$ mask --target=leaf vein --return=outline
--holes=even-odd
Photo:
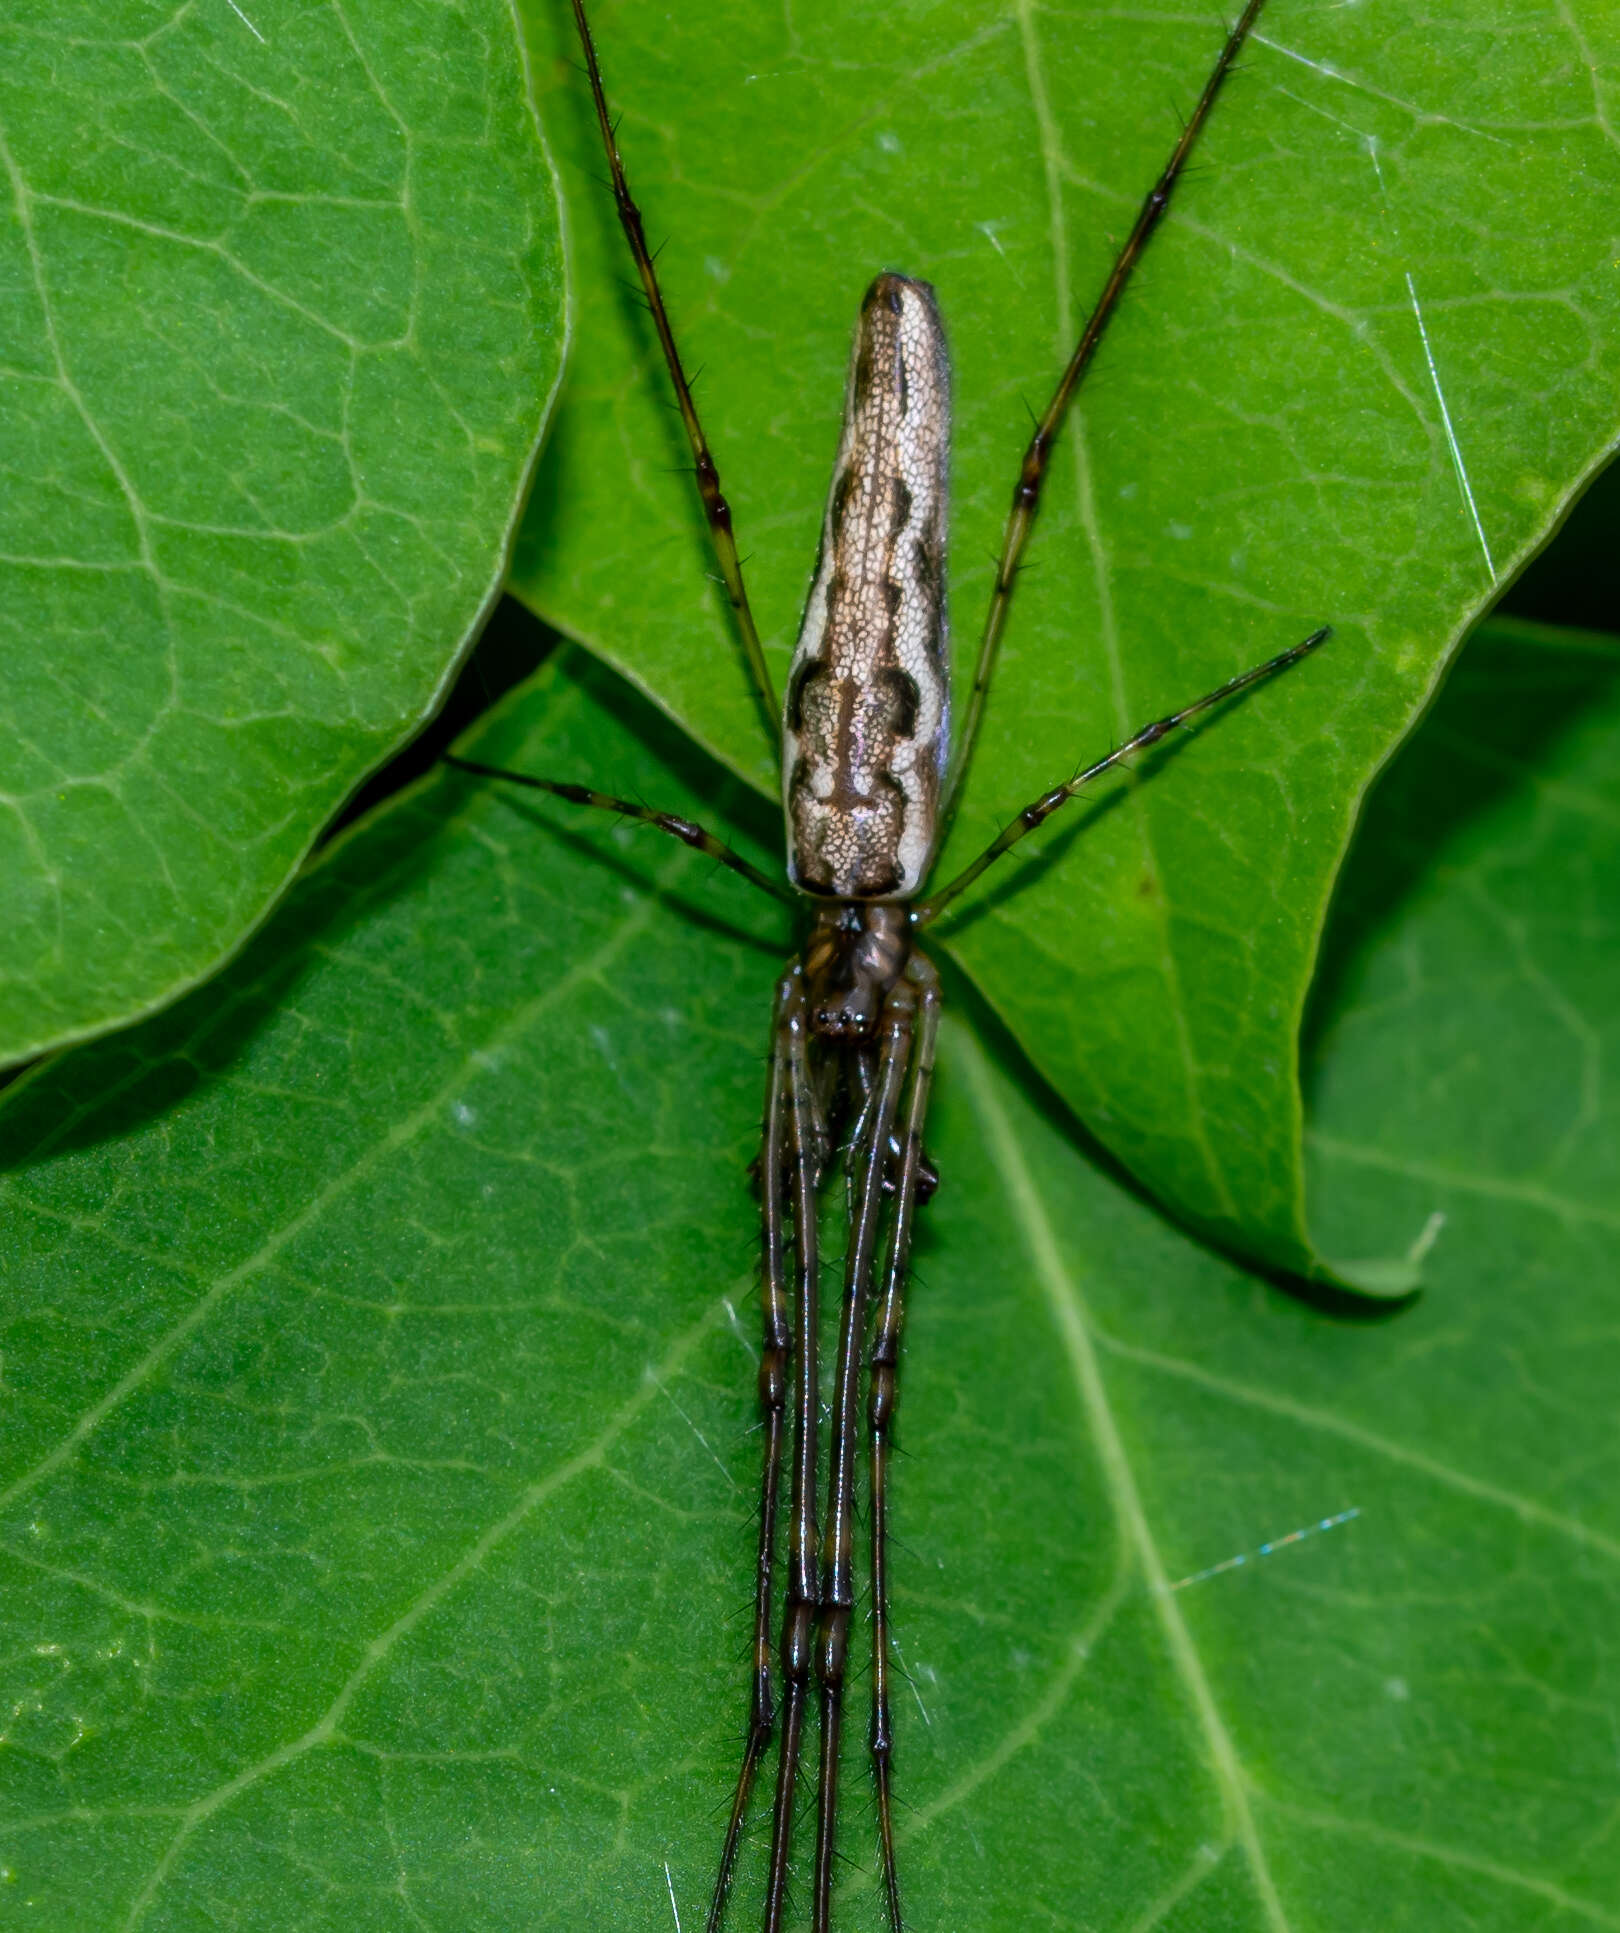
[[[113,1410],[154,1375],[234,1291],[274,1261],[278,1254],[386,1157],[407,1145],[442,1113],[466,1083],[474,1052],[488,1053],[525,1033],[546,1010],[564,999],[584,981],[595,979],[643,933],[658,902],[650,894],[596,954],[577,961],[567,973],[514,1013],[506,1023],[456,1063],[454,1072],[428,1099],[369,1146],[358,1158],[330,1179],[299,1212],[277,1226],[250,1255],[220,1276],[179,1321],[172,1325],[104,1395],[89,1407],[52,1450],[0,1492],[1,1511],[64,1465]]]
[[[718,1298],[676,1339],[657,1368],[651,1371],[590,1444],[527,1487],[509,1510],[489,1526],[382,1631],[365,1646],[359,1660],[319,1718],[299,1736],[268,1753],[187,1807],[176,1831],[134,1899],[120,1933],[134,1933],[198,1827],[246,1791],[316,1747],[339,1739],[342,1719],[369,1678],[405,1638],[551,1496],[579,1476],[602,1465],[608,1452],[656,1397],[660,1381],[678,1372],[694,1348],[723,1320],[724,1298]]]
[[[1116,1356],[1192,1383],[1226,1399],[1287,1418],[1313,1430],[1331,1434],[1389,1460],[1413,1468],[1448,1487],[1505,1510],[1611,1558],[1620,1560],[1620,1541],[1525,1496],[1399,1444],[1356,1423],[1267,1390],[1232,1381],[1193,1364],[1125,1342],[1101,1330],[1093,1330],[1095,1342]]]
[[[1290,1933],[1289,1923],[1271,1873],[1249,1801],[1250,1786],[1169,1582],[1109,1400],[1095,1350],[1089,1310],[1079,1285],[1064,1262],[1042,1200],[1011,1125],[994,1092],[983,1052],[964,1028],[952,1026],[951,1037],[957,1063],[965,1075],[994,1162],[1000,1172],[1066,1352],[1117,1517],[1148,1584],[1167,1650],[1195,1713],[1211,1770],[1233,1835],[1242,1846],[1270,1933]]]

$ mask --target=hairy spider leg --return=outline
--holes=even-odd
[[[1265,2],[1249,0],[1231,30],[1170,158],[1145,199],[1046,408],[1029,440],[1015,485],[982,636],[963,730],[945,792],[939,827],[939,845],[942,850],[973,755],[1024,551],[1028,545],[1057,436],[1071,403],[1153,233],[1168,208],[1174,190],[1222,88]]]
[[[784,1696],[765,1922],[767,1933],[779,1933],[786,1900],[795,1782],[813,1655],[814,1624],[818,1599],[816,1494],[819,1406],[818,1301],[820,1281],[818,1202],[823,1139],[809,1060],[809,1028],[802,1007],[788,1031],[790,1113],[792,1122],[791,1185],[795,1262],[795,1430],[790,1482],[787,1575],[780,1646]],[[718,1928],[724,1902],[718,1886],[709,1924]]]
[[[650,309],[693,458],[695,478],[711,540],[742,644],[748,671],[774,751],[780,757],[780,714],[744,582],[731,514],[683,366],[657,276],[653,255],[646,242],[641,213],[631,194],[608,107],[593,39],[582,0],[572,0],[574,18],[584,57],[601,138],[608,163],[616,209]]]
[[[756,1571],[752,1699],[743,1759],[731,1811],[709,1921],[713,1929],[719,1925],[758,1764],[773,1737],[775,1722],[772,1659],[775,1635],[772,1614],[776,1530],[793,1335],[787,1283],[787,1199],[794,1156],[794,1120],[791,1103],[794,1037],[804,1030],[803,970],[796,961],[777,983],[771,1035],[771,1060],[759,1172],[761,1199],[762,1265],[761,1294],[763,1339],[757,1386],[764,1430],[761,1500]]]
[[[1143,727],[1130,740],[1025,807],[968,867],[927,899],[912,915],[914,927],[927,926],[993,863],[1019,843],[1092,780],[1127,760],[1131,755],[1154,744],[1197,715],[1298,664],[1331,636],[1331,627],[1322,627],[1291,648],[1241,673],[1178,710]]]
[[[578,784],[550,780],[447,753],[442,761],[463,771],[538,790],[571,803],[607,811],[632,822],[649,825],[678,839],[748,880],[752,885],[789,904],[798,905],[801,898],[792,889],[753,866],[714,835],[689,820]]]
[[[919,1006],[909,1092],[902,1107],[902,1140],[882,1290],[873,1322],[869,1359],[868,1401],[872,1634],[872,1704],[870,1741],[883,1876],[891,1933],[903,1933],[892,1819],[893,1726],[890,1699],[888,1621],[888,1472],[898,1391],[897,1374],[915,1209],[927,1194],[928,1167],[922,1146],[934,1065],[941,996],[937,973],[924,954],[913,952],[907,969]]]
[[[812,1933],[829,1933],[844,1684],[854,1600],[855,1467],[859,1434],[860,1376],[871,1288],[878,1248],[889,1146],[912,1051],[918,1000],[914,984],[905,977],[888,993],[879,1030],[876,1074],[845,1155],[849,1213],[841,1323],[835,1379],[815,1661],[821,1692],[821,1721],[812,1914]]]

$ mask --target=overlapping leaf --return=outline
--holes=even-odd
[[[563,291],[555,184],[531,114],[513,20],[503,0],[441,5],[228,0],[177,9],[134,0],[85,5],[25,0],[0,25],[0,680],[0,1065],[148,1011],[212,971],[262,917],[341,800],[431,711],[494,594],[562,351]]]
[[[322,1929],[667,1927],[700,1917],[743,1708],[741,1645],[754,1485],[751,1155],[768,991],[784,936],[768,901],[652,836],[445,775],[349,837],[226,975],[152,1024],[71,1055],[11,1092],[0,1114],[6,1253],[0,1896],[19,1925],[160,1933],[214,1923]],[[1606,1079],[1620,1021],[1612,973],[1620,865],[1620,665],[1612,646],[1518,632],[1480,642],[1376,800],[1335,927],[1310,1061],[1326,1240],[1377,1256],[1430,1245],[1425,1298],[1377,1321],[1304,1306],[1202,1249],[1078,1151],[1071,1122],[965,997],[955,997],[931,1139],[945,1181],[926,1214],[904,1373],[897,1560],[905,1881],[918,1928],[1163,1927],[1178,1933],[1504,1933],[1610,1925],[1620,1877],[1609,1824],[1620,1548],[1612,1406],[1619,1138]],[[483,737],[483,752],[545,769],[599,769],[706,818],[770,825],[598,671],[548,672]],[[873,1923],[855,1730],[845,1924]],[[751,1847],[735,1924],[751,1923],[758,1845]]]
[[[1620,59],[1614,14],[1585,1],[1536,14],[1498,4],[1320,6],[1273,0],[1065,436],[950,864],[963,859],[1022,804],[1136,726],[1327,621],[1338,627],[1332,650],[1165,762],[1151,788],[1078,809],[948,942],[1023,1045],[1098,1136],[1182,1216],[1227,1243],[1293,1270],[1320,1266],[1305,1225],[1295,1041],[1325,908],[1365,787],[1432,688],[1447,652],[1615,436],[1620,337],[1610,218],[1620,178],[1608,100]],[[849,327],[865,280],[881,266],[927,276],[939,289],[957,361],[955,600],[959,660],[968,660],[1031,404],[1038,406],[1219,42],[1219,22],[1019,5],[682,9],[604,4],[595,16],[624,146],[661,264],[747,550],[757,605],[779,681],[813,554],[836,434]],[[772,768],[706,556],[652,334],[631,295],[564,9],[529,0],[545,105],[565,158],[581,287],[582,349],[516,569],[520,593],[642,685],[736,770],[770,790]]]

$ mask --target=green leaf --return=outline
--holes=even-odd
[[[962,816],[941,873],[953,872],[1022,806],[1130,732],[1326,622],[1337,631],[1327,652],[1185,743],[1140,794],[1127,785],[1056,822],[1031,863],[1009,862],[947,943],[1034,1060],[1107,1147],[1185,1219],[1226,1245],[1293,1271],[1323,1267],[1306,1227],[1296,1040],[1325,909],[1366,787],[1431,693],[1452,644],[1549,529],[1620,428],[1620,287],[1614,279],[1612,210],[1620,176],[1603,90],[1620,63],[1620,16],[1583,0],[1534,23],[1505,1],[1308,8],[1273,0],[1116,322],[1059,450]],[[883,10],[847,3],[803,10],[603,4],[593,14],[626,157],[705,411],[779,685],[816,545],[836,437],[849,332],[864,283],[881,267],[923,275],[938,286],[957,366],[954,573],[958,675],[969,669],[1031,406],[1039,408],[1220,44],[1217,16],[954,4]],[[772,792],[773,768],[712,570],[654,337],[633,299],[581,77],[568,65],[565,9],[526,8],[573,214],[582,322],[579,359],[516,560],[514,587],[535,609],[626,673],[734,769]]]
[[[291,0],[215,0],[177,10],[142,0],[18,0],[0,31],[0,574],[0,1065],[147,1013],[215,970],[263,917],[345,796],[432,712],[496,592],[563,349],[564,301],[556,183],[527,100],[522,50],[505,0],[311,7]]]
[[[155,1021],[37,1071],[0,1104],[5,1253],[0,1893],[19,1925],[164,1933],[195,1927],[657,1929],[700,1922],[740,1725],[755,1482],[752,1155],[780,915],[738,881],[650,833],[442,773],[345,838],[229,972]],[[1620,1870],[1610,1823],[1620,1554],[1612,1412],[1619,1127],[1602,1071],[1620,1028],[1613,958],[1620,882],[1620,647],[1516,628],[1481,636],[1374,801],[1339,904],[1309,1062],[1325,1240],[1366,1255],[1430,1246],[1427,1294],[1375,1319],[1293,1299],[1195,1243],[1089,1156],[1068,1115],[955,984],[930,1143],[944,1180],[925,1216],[908,1329],[895,1500],[904,1876],[912,1925],[979,1933],[1026,1925],[1203,1933],[1501,1933],[1613,1925]],[[482,734],[480,751],[539,769],[601,771],[712,820],[739,796],[602,672],[553,665]],[[842,1927],[876,1925],[855,1719]],[[754,1924],[761,1848],[750,1844],[733,1927]],[[743,843],[770,819],[741,795]]]

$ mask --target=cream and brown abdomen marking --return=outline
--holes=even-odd
[[[923,283],[886,273],[872,284],[862,304],[849,376],[842,433],[817,564],[789,677],[784,714],[784,791],[790,878],[806,892],[847,898],[907,898],[919,891],[932,856],[949,741],[945,570],[950,409],[948,356],[932,289]]]

